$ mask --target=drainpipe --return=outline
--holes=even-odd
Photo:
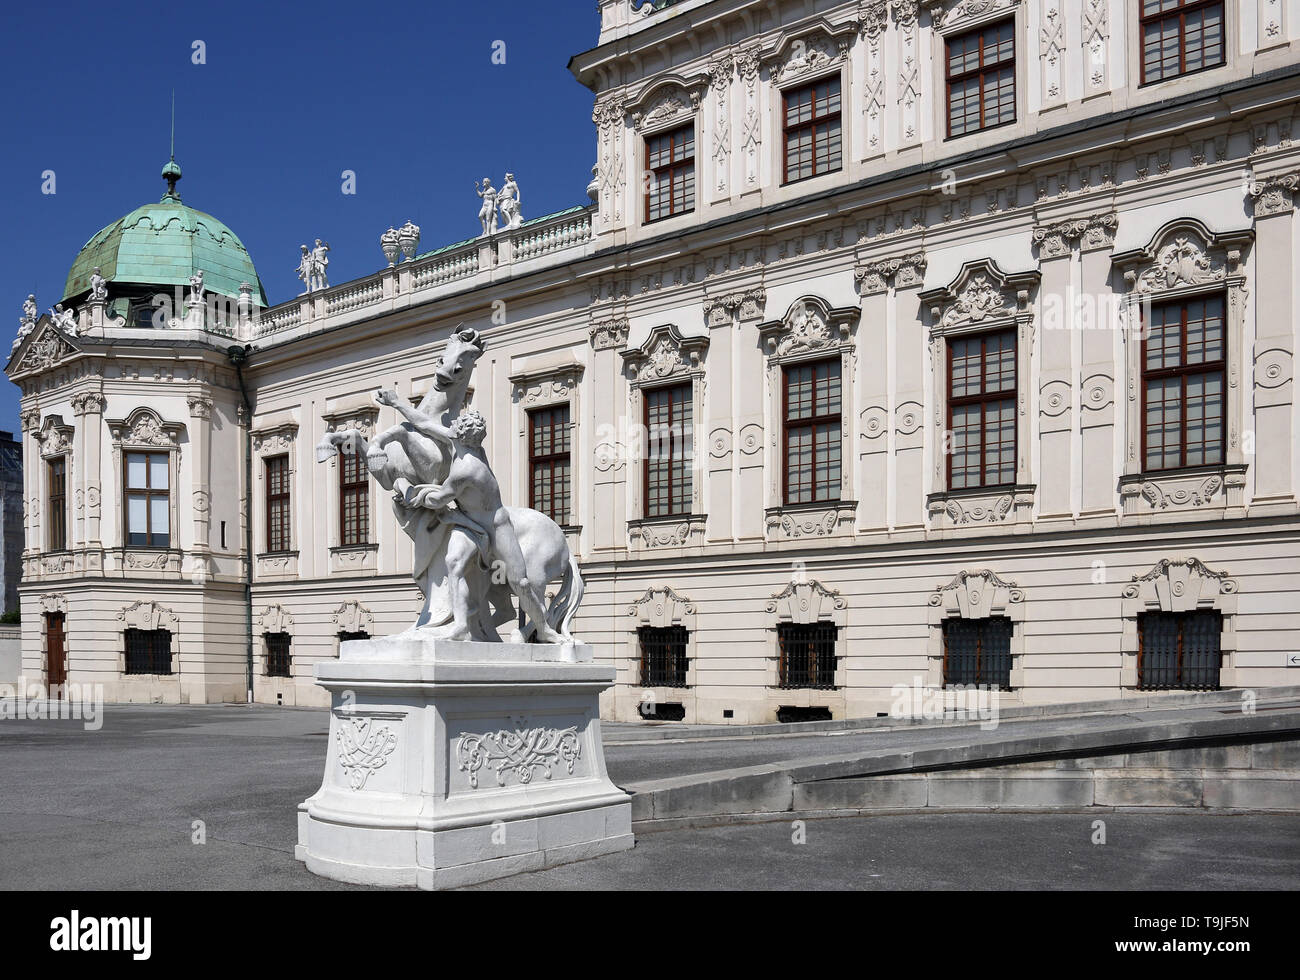
[[[228,347],[227,355],[235,370],[239,385],[246,424],[244,435],[244,490],[242,504],[244,518],[246,566],[244,587],[247,703],[253,703],[254,666],[253,655],[253,608],[252,589],[253,567],[253,535],[251,507],[252,464],[251,441],[252,412],[242,371],[242,367],[252,352],[252,345]]]

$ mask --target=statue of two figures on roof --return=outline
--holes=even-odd
[[[583,580],[562,528],[548,516],[530,508],[506,506],[482,445],[487,429],[483,416],[465,405],[472,369],[486,347],[478,331],[460,325],[450,337],[430,387],[418,407],[389,389],[376,394],[377,404],[395,409],[402,420],[371,438],[354,429],[332,432],[316,447],[319,462],[341,454],[362,454],[370,475],[391,495],[396,521],[413,543],[413,577],[424,598],[424,606],[408,634],[422,638],[500,642],[497,628],[516,619],[514,600],[518,599],[520,614],[511,642],[575,643],[569,628],[584,591]],[[553,597],[546,597],[545,586],[558,579],[561,585]]]
[[[483,200],[479,215],[482,228],[482,237],[494,234],[498,229],[497,209],[507,231],[520,227],[522,220],[519,188],[512,173],[506,173],[503,185],[499,191],[493,187],[490,178],[484,177],[480,185],[475,184],[475,192]]]
[[[297,273],[298,278],[305,284],[305,292],[309,293],[328,288],[327,268],[329,263],[327,255],[330,249],[329,243],[323,243],[321,239],[316,239],[314,248],[310,248],[305,244],[301,245],[301,258]]]

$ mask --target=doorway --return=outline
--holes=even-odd
[[[46,638],[46,661],[47,697],[63,700],[67,674],[65,614],[61,612],[47,612],[45,616]]]

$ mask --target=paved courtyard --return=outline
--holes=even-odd
[[[291,856],[296,837],[296,804],[319,788],[329,720],[324,710],[237,706],[107,706],[102,730],[90,733],[75,721],[0,721],[0,889],[306,889],[347,887],[309,874]],[[500,889],[541,888],[680,889],[741,888],[1223,888],[1300,888],[1300,816],[1191,813],[924,814],[808,820],[801,828],[784,821],[641,834],[634,851],[479,886]],[[611,731],[608,765],[616,782],[811,754],[843,739],[922,737],[924,732],[688,740],[679,743],[634,741],[635,730],[622,725]],[[1093,844],[1093,820],[1105,819],[1107,844]],[[192,843],[198,820],[206,843]]]

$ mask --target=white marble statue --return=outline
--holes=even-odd
[[[395,408],[404,420],[367,441],[358,431],[331,432],[316,449],[322,462],[337,452],[364,452],[370,474],[390,493],[399,525],[414,543],[413,577],[426,599],[412,632],[426,638],[501,641],[496,628],[516,619],[513,599],[517,596],[530,625],[513,633],[513,642],[532,637],[545,642],[573,642],[569,627],[583,595],[584,583],[561,528],[547,516],[529,508],[502,506],[499,489],[479,444],[485,429],[476,413],[461,415],[473,367],[485,346],[477,331],[460,327],[450,338],[430,388],[418,409],[391,390],[376,395],[379,404]],[[562,584],[547,608],[542,601],[546,584],[559,578]]]
[[[508,230],[517,229],[522,224],[521,205],[519,188],[512,173],[506,173],[504,183],[498,197],[498,202],[502,218]]]
[[[481,190],[476,184],[476,194],[483,200],[479,215],[482,226],[482,236],[487,236],[493,234],[497,231],[497,199],[498,193],[491,183],[490,178],[483,177]]]
[[[202,270],[196,270],[194,274],[189,277],[190,289],[190,293],[186,304],[191,307],[203,305],[204,299],[204,274]]]
[[[65,334],[71,336],[76,336],[78,332],[78,326],[75,312],[71,310],[65,310],[61,304],[57,304],[50,312],[51,319],[56,327]]]
[[[312,277],[313,263],[311,254],[307,245],[300,245],[301,253],[300,263],[296,271],[298,278],[304,283],[304,291],[309,293],[312,289]]]
[[[324,243],[319,239],[315,239],[315,246],[311,252],[312,268],[309,292],[328,288],[327,269],[329,262],[327,255],[330,249],[328,243]]]
[[[34,325],[38,318],[38,308],[34,294],[29,294],[22,307],[22,320],[33,325]]]
[[[102,303],[106,301],[107,297],[107,289],[106,280],[102,277],[100,267],[95,267],[90,278],[90,290],[89,301],[95,303]]]

